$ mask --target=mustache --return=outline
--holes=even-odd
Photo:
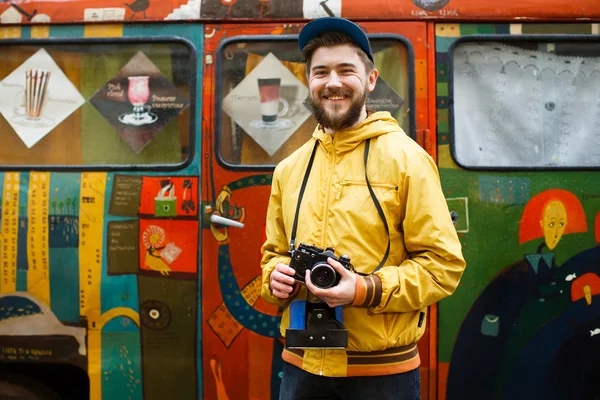
[[[326,88],[321,92],[320,97],[326,97],[341,96],[352,97],[353,91],[349,89],[344,88],[338,89],[334,89]]]

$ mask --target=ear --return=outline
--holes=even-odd
[[[374,90],[379,73],[377,69],[375,68],[369,73],[367,81],[367,89],[369,93],[373,91]]]

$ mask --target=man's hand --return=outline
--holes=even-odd
[[[272,272],[270,276],[270,287],[272,292],[274,296],[280,299],[287,299],[294,290],[295,279],[293,277],[295,273],[295,270],[287,265],[279,263]]]
[[[325,289],[321,289],[313,285],[310,279],[310,271],[307,269],[305,279],[306,285],[310,292],[321,299],[326,302],[328,306],[333,308],[339,306],[349,304],[353,302],[355,296],[356,284],[356,275],[345,268],[338,261],[328,258],[328,262],[334,269],[341,278],[337,286]]]

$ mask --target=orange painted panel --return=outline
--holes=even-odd
[[[206,25],[204,49],[203,106],[204,110],[202,156],[203,203],[219,211],[219,200],[227,199],[227,205],[235,204],[245,225],[244,229],[223,228],[204,230],[202,241],[202,305],[203,309],[202,338],[204,381],[203,392],[205,398],[231,399],[236,398],[263,399],[270,398],[280,383],[278,365],[283,342],[274,335],[269,337],[264,330],[255,330],[245,316],[227,305],[227,296],[219,286],[230,267],[236,282],[250,308],[250,315],[262,315],[261,319],[280,318],[277,308],[252,295],[257,288],[256,281],[260,275],[260,247],[265,238],[256,232],[264,229],[271,171],[231,170],[217,162],[215,117],[219,111],[216,107],[217,48],[223,39],[239,36],[297,34],[303,24],[261,24],[253,22],[242,25]],[[426,130],[430,121],[428,109],[428,76],[427,25],[422,22],[366,22],[359,24],[369,33],[385,32],[402,36],[412,43],[414,59],[415,88],[416,130]],[[432,331],[429,327],[419,343],[421,356],[422,394],[424,399],[431,398],[430,393],[435,391],[435,376],[430,375],[432,364],[434,371],[437,360],[431,344]],[[249,181],[267,179],[263,184]],[[231,6],[232,10],[243,0],[239,0]]]
[[[555,20],[600,19],[600,4],[595,0],[581,0],[574,2],[566,2],[559,0],[528,0],[504,2],[500,8],[495,0],[416,0],[399,2],[392,0],[370,0],[367,8],[362,0],[342,0],[330,3],[331,7],[325,7],[323,3],[315,2],[314,7],[310,7],[311,2],[304,0],[288,0],[276,2],[269,0],[209,0],[205,1],[191,0],[166,0],[162,1],[134,0],[123,1],[115,0],[61,0],[15,0],[0,3],[0,24],[42,24],[96,22],[130,22],[186,20],[191,21],[235,21],[262,20],[268,23],[276,19],[294,20],[311,19],[319,16],[336,15],[358,20],[378,19],[383,20],[494,20]]]

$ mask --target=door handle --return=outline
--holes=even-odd
[[[220,216],[216,214],[212,214],[210,217],[210,222],[214,224],[221,225],[229,227],[244,228],[244,224],[237,221]]]

